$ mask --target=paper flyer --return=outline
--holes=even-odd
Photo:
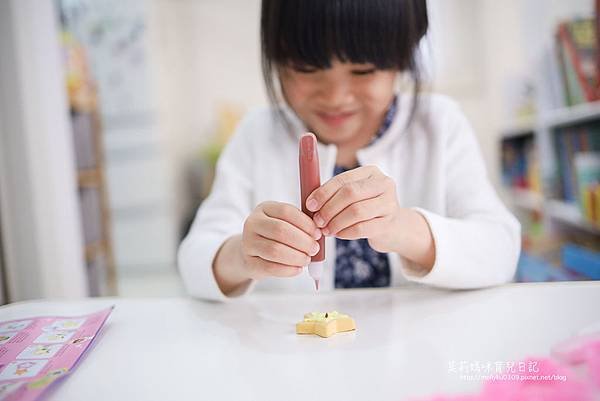
[[[70,373],[78,361],[88,348],[112,311],[114,306],[88,315],[72,317],[58,316],[36,317],[0,322],[0,401],[29,401],[38,400],[54,381]]]

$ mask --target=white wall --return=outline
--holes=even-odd
[[[0,113],[0,208],[7,283],[11,301],[48,297],[77,297],[87,295],[87,286],[83,256],[72,140],[69,121],[63,69],[54,2],[33,0],[5,0],[0,2]]]
[[[149,24],[149,32],[151,55],[156,62],[159,97],[159,112],[162,132],[168,137],[169,155],[174,170],[178,203],[177,207],[180,217],[189,205],[185,204],[184,199],[186,181],[184,167],[186,161],[198,155],[199,149],[215,133],[216,115],[219,105],[227,103],[246,109],[267,103],[263,87],[260,65],[259,25],[260,0],[189,0],[183,1],[155,0]]]

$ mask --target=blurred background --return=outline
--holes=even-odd
[[[210,189],[215,161],[240,118],[251,108],[267,104],[260,71],[259,0],[1,0],[0,9],[0,296],[2,303],[45,297],[118,295],[125,296],[175,296],[185,294],[176,271],[176,248],[188,229],[195,212]],[[600,70],[598,2],[590,0],[428,0],[432,28],[422,45],[422,59],[427,78],[425,90],[446,94],[457,100],[475,128],[492,182],[523,225],[523,251],[515,281],[555,281],[600,279]]]

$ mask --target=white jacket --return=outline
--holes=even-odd
[[[356,153],[360,165],[376,165],[382,172],[395,180],[400,207],[412,207],[424,216],[429,225],[435,241],[435,264],[428,274],[421,274],[418,267],[396,254],[389,254],[391,285],[397,286],[410,281],[448,288],[475,288],[499,284],[512,280],[520,250],[520,225],[500,201],[488,178],[472,128],[454,101],[439,95],[421,95],[420,104],[409,128],[405,129],[411,105],[411,96],[401,94],[398,98],[398,110],[390,127],[380,139]],[[286,202],[300,207],[298,155],[298,140],[305,129],[296,117],[292,117],[296,132],[290,134],[273,115],[272,109],[260,109],[250,113],[243,119],[218,161],[215,179],[211,193],[201,206],[189,233],[180,246],[178,254],[179,268],[187,289],[192,296],[206,299],[226,300],[214,278],[212,264],[215,254],[226,239],[242,232],[245,219],[258,204],[268,200]],[[249,292],[252,288],[314,291],[314,284],[307,272],[292,278],[267,278],[240,290],[235,296]],[[318,144],[322,183],[333,177],[337,146]],[[327,236],[325,272],[320,284],[323,290],[334,289],[335,238]]]

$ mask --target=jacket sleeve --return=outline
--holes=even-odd
[[[445,179],[446,214],[442,215],[420,208],[413,208],[427,220],[435,243],[436,257],[433,268],[424,274],[422,268],[402,258],[403,273],[408,280],[445,288],[466,289],[497,285],[510,281],[515,273],[521,245],[520,232],[520,224],[502,203],[489,181],[483,161],[473,132],[466,118],[458,108],[454,105],[443,144],[442,154],[444,159]]]
[[[222,293],[215,279],[212,267],[214,257],[226,239],[242,232],[244,222],[252,209],[252,172],[251,137],[254,129],[251,116],[246,116],[223,150],[217,163],[214,182],[210,194],[203,202],[199,208],[189,232],[180,245],[178,252],[178,267],[188,293],[192,296],[204,299],[225,301],[230,298]],[[232,297],[241,295],[249,290],[251,283],[235,292]]]

